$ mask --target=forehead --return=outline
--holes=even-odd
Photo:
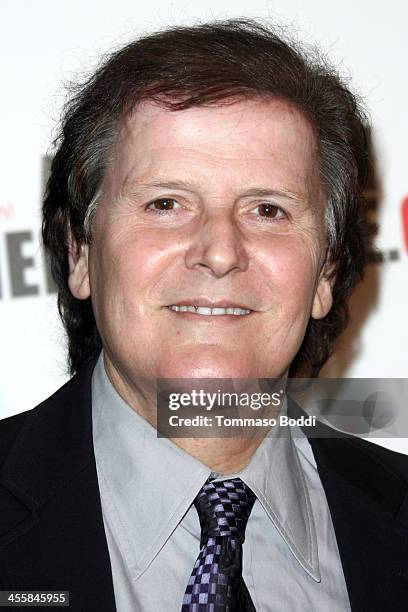
[[[117,141],[114,165],[115,182],[124,186],[129,182],[142,181],[148,176],[168,172],[189,173],[198,179],[201,173],[213,176],[222,171],[225,180],[233,173],[235,181],[238,174],[245,182],[252,176],[266,173],[272,178],[307,185],[315,178],[317,169],[317,147],[314,129],[310,122],[298,109],[288,102],[280,99],[264,100],[243,100],[222,106],[198,106],[183,110],[172,111],[150,101],[141,104],[122,122]]]

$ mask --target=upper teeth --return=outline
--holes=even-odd
[[[216,307],[215,308],[195,306],[177,305],[172,305],[168,308],[177,312],[190,312],[205,315],[245,315],[249,314],[252,310],[232,307],[228,308],[224,308]]]

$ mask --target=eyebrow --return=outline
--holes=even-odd
[[[304,201],[305,197],[298,193],[287,190],[282,189],[282,190],[271,189],[259,188],[252,188],[245,192],[245,196],[262,197],[266,197],[271,196],[282,197],[287,198],[294,201]]]
[[[285,198],[295,202],[304,202],[308,200],[304,195],[285,189],[280,190],[264,188],[252,188],[244,191],[244,197],[276,197]],[[182,189],[191,193],[196,192],[192,184],[180,179],[181,180],[167,181],[155,181],[138,183],[131,186],[132,194],[137,195],[140,193],[141,189],[150,188],[173,189]]]

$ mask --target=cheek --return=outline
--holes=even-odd
[[[258,257],[263,271],[262,275],[264,282],[262,291],[270,291],[278,293],[281,297],[286,296],[293,298],[286,303],[289,308],[298,302],[303,302],[308,295],[311,299],[313,294],[317,276],[318,266],[317,248],[306,241],[281,236],[270,241],[268,248],[264,248]]]
[[[117,327],[121,320],[140,317],[154,300],[155,289],[172,268],[172,263],[176,260],[177,242],[166,240],[157,232],[153,234],[144,232],[142,227],[127,234],[111,233],[95,239],[95,245],[90,254],[90,272],[92,300],[96,313],[104,313],[104,320],[111,318]]]

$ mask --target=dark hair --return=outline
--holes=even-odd
[[[72,296],[67,285],[68,271],[68,250],[67,231],[69,226],[78,245],[89,242],[89,205],[94,199],[102,182],[117,134],[119,121],[142,100],[151,99],[175,111],[198,105],[227,104],[237,99],[253,97],[278,97],[290,101],[309,118],[317,135],[321,181],[327,198],[326,215],[328,256],[333,280],[333,307],[322,320],[310,319],[302,345],[291,366],[290,376],[316,376],[331,353],[334,341],[346,326],[348,318],[347,301],[352,289],[361,278],[367,260],[369,227],[366,221],[362,193],[366,181],[368,162],[365,116],[356,99],[334,69],[314,50],[301,48],[298,43],[289,42],[269,27],[251,20],[233,19],[187,27],[175,27],[137,39],[111,55],[77,91],[66,106],[43,206],[43,242],[50,256],[52,273],[58,288],[58,306],[68,337],[70,373],[78,371],[86,360],[99,352],[102,343],[96,325],[90,299],[82,301]]]

